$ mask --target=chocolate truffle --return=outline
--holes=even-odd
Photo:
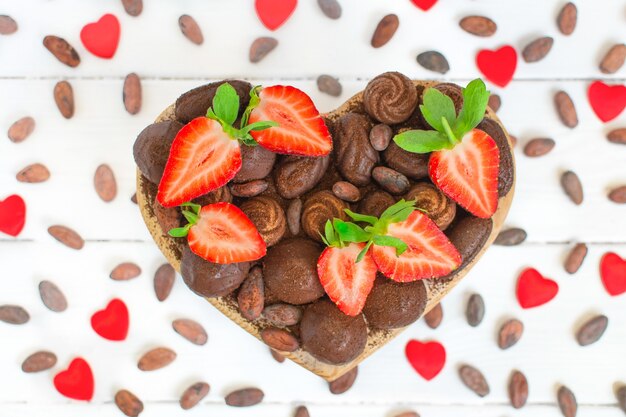
[[[363,312],[370,328],[381,329],[393,329],[407,326],[415,321],[421,316],[425,309],[427,302],[427,293],[425,284],[422,280],[406,283],[399,283],[389,279],[378,273],[374,286],[367,299]]]
[[[317,261],[322,251],[319,245],[309,239],[299,238],[284,240],[268,250],[267,254],[263,261],[263,271],[266,286],[277,300],[297,305],[309,303],[323,296],[324,290],[319,280],[317,272]]]
[[[251,266],[248,262],[229,264],[215,264],[204,259],[192,252],[186,244],[182,254],[181,267],[181,274],[184,281],[190,289],[200,296],[209,297],[215,297],[226,296],[239,287],[246,277]]]
[[[507,194],[510,190],[514,182],[513,156],[505,133],[501,126],[495,121],[486,117],[476,128],[483,130],[493,138],[497,145],[499,150],[500,160],[498,180],[498,188],[499,196],[501,197]]]
[[[367,326],[362,314],[353,317],[346,315],[339,310],[337,306],[327,299],[322,299],[307,307],[302,318],[300,326],[300,333],[303,349],[319,360],[332,364],[342,364],[352,361],[363,352],[367,341]]]
[[[255,225],[259,233],[268,247],[276,244],[284,235],[287,229],[287,223],[284,211],[278,202],[274,198],[267,196],[258,196],[245,201],[240,207],[241,209]]]
[[[359,213],[378,217],[389,207],[396,203],[395,199],[387,192],[380,190],[375,190],[366,194],[362,201],[360,203],[358,209]]]
[[[146,178],[153,183],[158,184],[160,181],[169,156],[171,145],[176,135],[183,125],[176,121],[168,121],[148,125],[138,136],[133,147],[133,153],[135,161],[139,169]]]
[[[450,199],[440,190],[430,183],[423,182],[414,185],[405,196],[405,200],[416,200],[416,207],[425,210],[428,217],[435,222],[441,230],[445,230],[452,222],[456,214],[456,203]]]
[[[226,81],[215,82],[195,88],[183,94],[176,100],[175,111],[176,119],[183,123],[187,123],[196,117],[205,116],[208,110],[212,105],[214,97],[219,86],[227,82],[236,90],[240,100],[240,108],[239,113],[242,113],[247,106],[249,102],[252,85],[245,81],[233,80],[224,80]]]
[[[270,174],[274,165],[276,158],[276,154],[260,146],[250,146],[242,145],[241,150],[242,164],[241,168],[233,179],[233,182],[238,183],[244,183],[250,181],[264,178]]]
[[[224,186],[194,199],[193,202],[202,206],[203,206],[220,202],[226,202],[231,203],[233,199],[229,187]]]
[[[391,168],[410,178],[417,180],[428,177],[428,163],[430,154],[419,154],[409,152],[399,147],[396,143],[392,141],[383,153],[383,159],[386,165]]]
[[[454,223],[451,228],[446,231],[446,234],[452,243],[460,253],[463,261],[459,269],[465,266],[476,256],[487,240],[493,227],[493,222],[491,218],[487,219],[482,219],[468,215]]]
[[[275,182],[278,193],[285,199],[293,199],[301,196],[315,187],[319,182],[326,172],[330,161],[330,157],[307,157],[287,156],[282,160],[274,171]]]
[[[397,72],[388,72],[380,75],[371,80],[366,87],[363,94],[363,102],[366,112],[373,118],[380,122],[391,125],[400,123],[408,119],[416,108],[418,101],[418,96],[416,87],[412,81],[404,75]]]
[[[302,228],[307,235],[312,239],[322,242],[320,233],[324,233],[324,229],[326,222],[336,217],[347,221],[347,216],[344,210],[350,207],[348,204],[334,195],[331,191],[325,190],[316,193],[309,197],[304,203],[301,221]]]
[[[435,88],[452,99],[457,114],[460,112],[463,106],[464,99],[463,98],[462,88],[458,85],[453,83],[442,83],[435,86]]]
[[[379,160],[379,153],[373,148],[369,139],[369,133],[371,129],[371,123],[365,116],[355,113],[349,113],[338,119],[335,125],[333,138],[335,146],[335,162],[338,170],[343,177],[356,186],[363,186],[370,183],[372,170]]]

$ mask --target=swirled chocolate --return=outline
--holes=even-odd
[[[317,261],[322,251],[321,247],[316,243],[306,238],[292,238],[294,239],[283,240],[273,247],[269,249],[263,261],[263,273],[266,287],[276,300],[296,305],[306,304],[316,300],[324,295],[324,290],[319,280],[317,272]]]
[[[239,287],[246,277],[250,268],[249,262],[229,264],[217,264],[209,262],[192,252],[186,244],[182,252],[181,268],[181,274],[188,287],[197,294],[206,297],[217,297],[227,295]]]
[[[348,113],[340,118],[336,123],[334,128],[335,156],[335,160],[337,168],[341,175],[354,185],[359,186],[363,186],[370,183],[372,170],[379,160],[379,153],[373,148],[369,139],[369,135],[371,128],[371,123],[365,116],[354,113]]]
[[[452,222],[456,214],[456,203],[450,199],[440,190],[432,184],[423,182],[416,184],[409,190],[405,197],[406,200],[416,200],[416,207],[425,210],[427,215],[441,230],[445,230]]]
[[[324,233],[324,227],[327,221],[336,217],[347,221],[347,216],[344,210],[350,206],[347,203],[336,197],[331,191],[325,190],[311,195],[304,203],[301,221],[302,228],[307,235],[312,239],[321,242],[320,233]]]
[[[183,125],[176,121],[167,121],[148,125],[138,136],[133,147],[133,153],[136,164],[143,175],[151,182],[155,184],[159,183],[163,174],[165,166],[169,157],[171,145],[176,135]]]
[[[361,354],[366,346],[368,330],[362,314],[353,317],[346,315],[339,310],[337,306],[327,299],[322,299],[306,308],[300,323],[300,333],[303,349],[321,361],[333,364],[340,364],[349,362]]]
[[[423,280],[406,283],[399,283],[391,280],[378,273],[373,288],[368,297],[365,305],[363,311],[368,323],[371,328],[383,329],[393,329],[407,326],[417,320],[423,314],[427,301],[427,292]]]
[[[248,146],[242,145],[241,150],[242,164],[241,168],[233,179],[233,182],[238,183],[243,183],[267,177],[271,172],[276,159],[276,154],[260,146]]]
[[[383,153],[383,159],[387,166],[412,179],[421,179],[428,176],[428,163],[430,154],[419,154],[409,152],[399,147],[396,143],[392,141]]]
[[[358,213],[379,217],[384,211],[384,210],[396,203],[396,202],[393,196],[386,192],[381,190],[375,190],[365,195],[358,207]]]
[[[452,99],[457,114],[462,110],[464,100],[463,99],[462,88],[456,84],[452,83],[442,83],[435,86],[435,88]]]
[[[194,203],[203,206],[220,202],[226,202],[231,203],[233,199],[232,195],[228,186],[224,186],[201,196],[193,200]]]
[[[249,102],[252,85],[248,82],[236,80],[226,80],[219,82],[215,82],[195,88],[183,94],[176,100],[175,111],[176,119],[183,123],[187,123],[196,117],[205,116],[209,107],[211,107],[217,90],[219,86],[225,83],[229,83],[236,91],[240,99],[240,113],[246,108]]]
[[[268,247],[276,244],[284,235],[287,229],[287,223],[285,214],[281,206],[274,198],[266,196],[258,196],[245,201],[240,207],[241,209],[254,224]]]
[[[380,122],[388,124],[395,124],[400,123],[408,119],[416,108],[418,101],[418,96],[416,87],[412,81],[407,77],[397,72],[388,72],[380,75],[371,80],[366,87],[363,94],[363,102],[366,112],[373,118]]]
[[[299,197],[314,188],[325,174],[330,161],[330,157],[306,157],[288,156],[283,159],[274,171],[275,182],[277,191],[283,198],[290,199]]]

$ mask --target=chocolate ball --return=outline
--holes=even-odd
[[[373,148],[369,139],[369,133],[371,129],[371,122],[363,115],[355,113],[348,113],[340,118],[335,124],[333,137],[335,146],[335,162],[338,170],[343,177],[356,186],[363,186],[370,183],[372,170],[379,160],[379,153]]]
[[[301,218],[301,222],[302,228],[307,235],[312,239],[322,242],[320,234],[321,232],[323,235],[326,222],[335,218],[339,218],[343,220],[347,220],[345,209],[349,208],[348,204],[334,195],[331,191],[325,190],[316,193],[311,196],[305,201]]]
[[[319,245],[309,239],[299,238],[295,238],[287,240],[283,240],[273,247],[269,249],[263,261],[263,271],[266,286],[275,298],[283,302],[298,305],[312,302],[324,295],[324,290],[319,280],[317,269],[317,261],[322,251]]]
[[[428,163],[430,154],[419,154],[409,152],[399,147],[396,143],[392,141],[383,153],[383,159],[386,165],[391,168],[410,178],[417,180],[428,177]]]
[[[478,253],[482,249],[490,234],[493,227],[493,223],[492,219],[483,219],[468,215],[453,224],[446,232],[446,234],[452,243],[460,253],[463,261],[459,269],[468,264]]]
[[[172,142],[183,125],[176,121],[168,121],[148,125],[138,136],[133,147],[133,154],[136,163],[143,176],[153,183],[158,184],[163,176],[164,169],[168,159]]]
[[[380,75],[371,80],[366,87],[363,94],[363,102],[366,112],[373,118],[380,122],[387,124],[395,124],[400,123],[408,119],[416,108],[418,101],[418,96],[415,84],[406,76],[397,72],[388,72]]]
[[[182,95],[176,100],[175,111],[175,115],[178,120],[183,123],[187,123],[197,117],[206,116],[207,110],[212,106],[214,97],[219,86],[225,83],[229,83],[236,91],[240,99],[240,104],[239,113],[241,114],[247,106],[249,102],[252,85],[248,82],[236,80],[226,80],[224,81],[216,82],[201,86],[188,91]]]
[[[373,288],[368,297],[363,312],[370,328],[383,329],[393,329],[407,326],[415,321],[421,316],[425,309],[427,302],[427,291],[424,282],[420,280],[408,283],[399,283],[389,279],[378,273]]]
[[[384,191],[378,190],[374,190],[374,191],[367,193],[360,203],[358,209],[359,213],[373,216],[378,217],[389,207],[396,203],[395,199],[388,193]]]
[[[260,146],[250,146],[242,145],[241,150],[242,164],[241,168],[233,179],[233,182],[238,183],[244,183],[250,181],[264,178],[270,174],[273,168],[276,158],[276,154]]]
[[[215,190],[196,198],[192,200],[193,203],[198,204],[202,206],[213,204],[220,202],[226,202],[231,203],[233,199],[232,195],[228,186],[224,186]]]
[[[287,229],[287,223],[284,211],[278,202],[274,198],[267,196],[259,196],[250,199],[241,204],[240,208],[252,222],[255,226],[268,247],[274,245],[279,242],[284,235]]]
[[[303,349],[319,360],[332,364],[342,364],[352,361],[362,353],[366,345],[368,333],[367,326],[362,314],[353,317],[346,315],[339,310],[337,306],[327,299],[322,299],[307,307],[303,315],[300,325],[300,333]]]
[[[497,144],[499,151],[499,155],[500,161],[499,165],[498,188],[499,196],[501,197],[507,194],[510,190],[514,182],[514,178],[515,172],[513,168],[513,158],[506,134],[501,126],[495,121],[489,118],[485,117],[481,123],[477,127],[491,136]]]
[[[429,183],[418,183],[411,188],[405,196],[405,200],[415,200],[417,208],[425,210],[427,215],[441,230],[445,230],[452,222],[456,214],[456,203],[446,196],[443,192],[433,185]]]
[[[462,89],[459,85],[452,83],[441,83],[433,87],[451,98],[454,104],[457,115],[461,110],[464,102]]]
[[[181,274],[184,281],[190,289],[200,296],[209,297],[216,297],[225,296],[229,294],[239,287],[246,277],[250,268],[249,262],[226,264],[216,264],[208,261],[193,253],[189,247],[185,245],[182,255],[181,266]]]
[[[315,187],[319,182],[326,172],[330,161],[330,157],[306,157],[288,156],[283,159],[274,171],[276,189],[281,196],[286,199],[293,199],[301,196]]]

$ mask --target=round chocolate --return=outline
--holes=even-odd
[[[407,326],[415,321],[421,316],[425,309],[427,302],[427,292],[425,284],[422,280],[406,283],[399,283],[389,279],[378,273],[374,286],[367,299],[363,312],[370,328],[383,329],[393,329]]]
[[[278,193],[285,199],[291,199],[299,197],[314,188],[325,174],[327,170],[330,160],[329,156],[321,157],[306,157],[288,156],[283,159],[274,171],[275,182]]]
[[[319,280],[317,269],[317,261],[322,251],[319,245],[309,239],[299,238],[284,240],[268,250],[267,254],[263,260],[263,272],[266,286],[275,298],[281,301],[297,305],[309,303],[316,300],[324,295],[324,290]]]
[[[405,197],[405,200],[416,200],[416,207],[425,210],[427,215],[441,230],[445,230],[452,222],[456,214],[456,203],[450,199],[440,190],[432,184],[423,182],[416,184],[409,190]]]
[[[356,186],[363,186],[369,184],[371,180],[371,174],[374,167],[379,161],[379,153],[373,148],[369,139],[371,124],[367,117],[363,115],[354,113],[349,113],[338,119],[335,125],[333,138],[335,147],[335,162],[338,170],[343,177]]]
[[[143,176],[153,183],[158,184],[163,174],[165,166],[169,157],[171,145],[176,135],[183,125],[176,121],[168,121],[148,125],[138,136],[133,147],[133,154],[136,163]]]
[[[435,86],[435,88],[452,99],[457,114],[460,112],[463,106],[463,93],[462,89],[459,85],[452,83],[442,83]]]
[[[300,324],[300,333],[303,349],[319,360],[332,364],[342,364],[352,361],[363,352],[367,341],[367,326],[362,314],[352,317],[341,312],[336,305],[326,299],[322,299],[306,308]]]
[[[359,213],[378,217],[389,207],[396,203],[395,199],[387,192],[379,190],[375,190],[366,194],[360,203],[358,209]]]
[[[270,174],[274,165],[276,158],[276,154],[260,146],[250,146],[242,145],[241,149],[242,167],[232,180],[235,183],[244,183],[250,181],[264,178]]]
[[[369,82],[364,91],[363,96],[363,102],[366,112],[377,121],[388,124],[395,124],[400,123],[408,119],[416,108],[418,101],[418,96],[416,87],[412,81],[407,77],[397,72],[387,72],[376,77]]]
[[[487,240],[493,228],[493,221],[491,218],[487,219],[483,219],[468,215],[452,225],[446,232],[446,234],[452,243],[461,255],[463,262],[459,268],[462,268],[474,258],[483,247]]]
[[[321,232],[323,235],[326,222],[335,218],[339,218],[343,220],[347,220],[347,216],[344,210],[349,208],[348,204],[334,195],[331,191],[325,190],[316,193],[309,197],[304,203],[301,221],[302,228],[309,238],[322,242],[320,234]]]
[[[240,207],[242,210],[255,226],[268,247],[274,245],[279,242],[284,235],[287,229],[287,223],[285,214],[281,206],[274,198],[267,196],[258,196],[245,201]]]
[[[216,264],[208,261],[193,253],[189,247],[185,245],[182,255],[181,264],[181,274],[188,287],[197,294],[206,297],[215,297],[226,296],[239,287],[246,277],[251,266],[248,262],[229,264]]]
[[[410,178],[417,180],[428,177],[428,163],[430,154],[419,154],[409,152],[399,147],[396,143],[392,141],[383,153],[383,159],[386,165],[391,168]]]
[[[225,83],[229,83],[236,91],[239,97],[240,101],[239,113],[243,112],[249,103],[252,86],[250,83],[238,80],[225,80],[204,85],[190,90],[183,94],[176,100],[175,111],[176,119],[183,123],[187,123],[196,117],[205,116],[208,108],[212,106],[215,95],[219,86]]]
[[[513,158],[511,149],[506,134],[501,126],[495,121],[489,118],[485,117],[481,123],[477,127],[491,136],[497,144],[499,151],[499,162],[498,189],[500,197],[505,196],[510,190],[513,185],[515,173],[513,167]]]
[[[233,199],[232,195],[228,186],[224,186],[215,190],[196,198],[191,201],[202,206],[203,206],[220,202],[226,202],[231,203]]]

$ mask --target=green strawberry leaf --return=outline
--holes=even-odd
[[[373,237],[373,243],[379,246],[387,246],[396,248],[396,255],[399,256],[403,253],[408,249],[408,245],[400,239],[395,237],[389,236],[384,236],[378,235]]]
[[[186,226],[177,228],[170,229],[168,233],[170,236],[179,238],[180,237],[186,237],[191,226],[191,224],[187,224]]]
[[[261,91],[262,87],[259,85],[252,88],[250,92],[250,100],[248,105],[243,114],[241,121],[241,126],[245,127],[248,123],[249,117],[252,111],[259,105],[260,101],[259,92]]]
[[[395,223],[405,221],[409,216],[415,209],[416,200],[411,200],[407,201],[402,198],[400,201],[389,207],[381,214],[380,219],[385,221],[388,223]]]
[[[473,129],[483,120],[490,94],[486,87],[485,83],[480,79],[475,79],[468,84],[463,90],[463,94],[464,104],[456,123],[450,123],[453,128],[454,135],[460,140],[464,135]]]
[[[185,218],[186,218],[190,225],[192,225],[196,224],[199,218],[200,217],[196,214],[190,211],[186,210],[182,210],[182,213]]]
[[[279,126],[279,123],[274,121],[259,121],[245,126],[240,129],[240,133],[241,132],[245,134],[251,131],[258,131],[266,129],[273,127]]]
[[[374,216],[365,215],[353,212],[348,209],[344,209],[345,213],[351,218],[356,221],[361,222],[365,222],[374,225],[379,220]]]
[[[201,205],[190,202],[186,202],[186,203],[181,204],[181,207],[190,208],[193,213],[198,214],[201,208]]]
[[[213,100],[213,112],[224,122],[229,125],[231,125],[236,121],[239,111],[239,107],[240,99],[235,89],[228,83],[224,83],[219,86]]]
[[[410,130],[396,135],[393,139],[396,144],[401,148],[409,152],[421,154],[428,153],[446,148],[452,148],[447,136],[437,131],[415,130]]]
[[[365,247],[361,251],[358,255],[356,259],[355,263],[357,263],[363,260],[364,257],[373,243],[373,242],[374,241],[370,240]]]
[[[335,218],[333,221],[333,225],[335,230],[339,236],[340,240],[342,241],[359,243],[366,242],[370,239],[371,235],[364,230],[359,226],[353,223],[348,222]]]
[[[441,92],[435,88],[427,88],[423,95],[423,100],[424,104],[420,105],[420,109],[425,119],[429,125],[439,132],[443,132],[442,118],[446,119],[451,126],[456,122],[456,113],[454,104],[451,98]]]

